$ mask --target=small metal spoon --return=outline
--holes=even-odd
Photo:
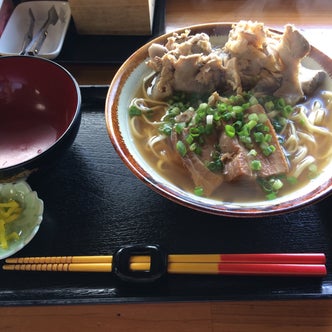
[[[40,49],[46,38],[48,34],[48,28],[51,24],[55,26],[59,19],[59,17],[56,10],[54,5],[49,9],[48,13],[48,17],[38,32],[36,36],[29,45],[27,49],[27,54],[32,55],[36,55],[39,53]]]
[[[34,16],[31,8],[29,8],[29,10],[30,22],[29,27],[24,37],[22,46],[20,54],[21,55],[25,54],[26,50],[26,49],[31,42],[33,38],[33,33],[35,21],[35,17]]]

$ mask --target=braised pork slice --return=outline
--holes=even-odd
[[[198,155],[188,149],[186,154],[181,158],[184,166],[189,172],[194,183],[196,187],[202,187],[205,194],[209,196],[223,183],[224,179],[223,174],[219,172],[217,173],[210,171],[206,164],[207,161],[211,160],[211,154],[214,146],[217,142],[218,137],[213,134],[205,137],[206,143],[202,148],[202,152]],[[171,140],[175,150],[176,150],[176,145],[179,140],[185,143],[185,138],[188,132],[188,128],[183,131],[183,134],[177,134],[173,131],[171,136]]]
[[[188,152],[183,159],[183,163],[190,173],[194,183],[196,187],[202,187],[205,195],[209,196],[223,183],[224,179],[223,175],[219,173],[215,173],[209,170],[199,156],[192,152]]]
[[[242,178],[246,178],[250,179],[254,176],[250,167],[248,157],[248,150],[241,145],[236,137],[232,138],[228,137],[224,131],[220,136],[219,144],[222,152],[221,158],[224,165],[224,176],[226,181],[233,181],[238,180]]]
[[[249,180],[254,180],[257,176],[266,178],[275,175],[286,173],[289,171],[289,166],[287,160],[279,143],[278,138],[270,121],[268,119],[265,124],[269,127],[269,132],[272,136],[270,143],[276,148],[274,152],[268,156],[264,155],[257,143],[254,143],[254,149],[256,150],[257,154],[254,159],[261,161],[261,170],[253,172],[250,165],[253,157],[248,155],[249,150],[235,137],[231,138],[223,131],[220,137],[219,143],[222,154],[222,160],[224,164],[224,175],[225,181],[233,181],[242,179]],[[259,104],[252,106],[248,109],[248,113],[265,114],[265,109],[260,105]]]
[[[270,143],[276,148],[274,152],[268,156],[265,156],[263,153],[258,153],[256,157],[254,158],[261,161],[262,169],[256,173],[260,177],[267,177],[280,174],[287,173],[289,172],[289,164],[283,151],[282,147],[281,147],[276,133],[270,121],[268,119],[265,123],[269,128],[269,132],[272,136]],[[265,114],[265,111],[262,105],[257,104],[252,106],[247,111],[251,113],[261,114]],[[259,152],[260,150],[256,143],[255,150]]]
[[[264,155],[258,143],[253,142],[257,155],[253,156],[249,154],[249,150],[236,136],[231,138],[226,133],[222,124],[218,130],[209,135],[204,135],[204,143],[201,147],[201,153],[197,154],[191,151],[185,139],[190,129],[187,127],[179,134],[173,131],[171,137],[172,144],[175,150],[178,141],[180,140],[186,145],[187,151],[185,155],[181,157],[182,163],[189,172],[195,185],[202,187],[206,195],[210,195],[225,182],[240,181],[253,181],[258,177],[267,178],[276,175],[288,173],[289,169],[289,165],[284,153],[279,143],[277,135],[268,117],[264,124],[269,127],[269,133],[272,137],[269,143],[275,147],[275,151],[268,156]],[[216,145],[219,146],[221,153],[221,160],[223,165],[223,169],[217,172],[211,171],[207,166]],[[195,112],[191,110],[189,110],[177,116],[177,121],[188,123]],[[265,110],[261,105],[257,104],[250,107],[247,111],[248,113],[265,114]],[[261,170],[252,171],[251,163],[253,159],[261,161]]]

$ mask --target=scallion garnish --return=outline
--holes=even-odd
[[[175,127],[175,130],[177,134],[181,134],[186,125],[185,122],[178,122],[180,123],[176,123],[174,129]]]
[[[251,149],[248,153],[248,156],[255,156],[253,157],[257,156],[257,151],[255,149]]]
[[[176,148],[180,155],[183,157],[186,155],[187,151],[185,144],[181,141],[179,141],[181,140],[177,141],[176,146]]]
[[[139,116],[143,113],[142,112],[137,106],[133,105],[131,105],[129,109],[129,115],[130,117]]]
[[[272,193],[268,193],[266,196],[266,197],[268,200],[272,200],[276,198],[277,196],[278,195],[274,192],[270,192]]]
[[[172,125],[170,123],[166,122],[167,123],[164,123],[159,127],[159,131],[163,134],[167,136],[170,136],[172,132]]]
[[[226,135],[232,138],[234,137],[236,132],[234,127],[231,125],[227,125],[229,124],[225,125],[225,131]]]
[[[262,164],[261,166],[261,161],[257,160],[252,160],[250,166],[251,164],[251,168],[253,171],[257,171],[261,170]]]
[[[197,187],[195,187],[194,190],[194,194],[198,196],[203,196],[204,192],[203,188],[199,186]]]

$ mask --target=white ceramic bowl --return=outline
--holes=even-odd
[[[331,192],[332,184],[332,161],[329,162],[319,175],[307,185],[296,191],[272,200],[264,200],[257,202],[244,202],[238,203],[221,201],[197,196],[182,190],[158,174],[150,164],[139,152],[135,145],[129,124],[128,106],[130,102],[137,92],[138,84],[151,70],[146,66],[145,62],[148,58],[148,48],[153,43],[165,44],[166,40],[173,33],[169,33],[153,40],[136,51],[119,69],[110,86],[106,101],[105,112],[107,129],[112,143],[125,164],[135,175],[151,188],[170,200],[191,208],[208,213],[227,216],[246,217],[252,217],[263,216],[288,212],[318,201],[326,196]],[[305,60],[306,66],[316,69],[324,69],[330,75],[326,79],[324,88],[331,90],[332,60],[316,49],[312,47],[310,54]],[[226,42],[231,25],[221,23],[219,24],[207,24],[188,27],[192,33],[205,32],[209,35],[219,35],[221,41]],[[184,28],[176,32],[184,32]]]
[[[20,181],[15,183],[0,184],[0,203],[8,202],[9,200],[13,200],[17,201],[22,209],[22,211],[17,219],[6,224],[5,228],[7,236],[8,235],[15,231],[19,235],[19,239],[12,239],[7,241],[7,248],[0,247],[0,259],[4,259],[16,253],[24,247],[31,241],[38,231],[43,218],[44,205],[42,200],[38,198],[37,193],[31,190],[30,186],[24,181]]]

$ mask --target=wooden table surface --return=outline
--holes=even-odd
[[[0,331],[72,331],[129,331],[160,332],[164,331],[181,332],[256,331],[299,331],[303,332],[332,331],[332,299],[309,299],[305,300],[271,301],[257,301],[174,303],[114,304],[52,306],[0,307]],[[238,0],[166,0],[166,31],[168,32],[178,28],[195,24],[220,21],[225,22],[251,19],[260,21],[274,27],[281,27],[287,23],[292,23],[302,29],[311,43],[332,57],[332,0],[315,0],[311,1],[301,0],[251,0],[246,1]],[[118,67],[110,65],[97,65],[66,65],[80,84],[109,84]]]

